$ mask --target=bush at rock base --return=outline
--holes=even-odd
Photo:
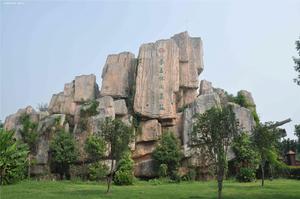
[[[129,185],[133,184],[134,177],[133,172],[133,165],[134,163],[132,159],[131,160],[131,156],[130,152],[128,152],[124,154],[119,162],[119,164],[117,168],[117,170],[113,179],[113,180],[116,185]]]

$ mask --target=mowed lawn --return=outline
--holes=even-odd
[[[105,184],[90,183],[86,182],[52,181],[24,181],[14,185],[4,186],[0,187],[0,199],[60,199],[104,199],[108,198],[117,199],[195,199],[205,199],[216,198],[216,184],[214,181],[204,182],[184,182],[177,184],[176,183],[166,184],[168,183],[156,185],[150,182],[137,181],[133,186],[113,186],[111,195],[105,193],[106,188]],[[249,183],[239,183],[232,181],[224,181],[224,198],[231,199],[300,199],[300,181],[294,180],[281,180],[268,181],[268,179],[264,188],[260,187],[260,181]]]

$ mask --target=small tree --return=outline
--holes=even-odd
[[[26,170],[27,162],[27,156],[29,152],[27,144],[24,144],[17,141],[14,137],[14,133],[12,132],[5,131],[4,129],[0,129],[0,184],[2,185],[6,184],[10,184],[17,181],[22,179],[24,176]]]
[[[116,185],[129,185],[133,184],[134,175],[133,174],[133,170],[134,162],[131,158],[131,154],[128,150],[128,152],[124,153],[122,157],[119,162],[116,173],[115,174],[113,180]]]
[[[298,84],[299,86],[300,84],[300,57],[296,58],[297,57],[293,57],[294,62],[296,65],[294,67],[295,71],[299,73],[298,74],[296,78],[295,77],[294,82]],[[296,50],[298,51],[298,55],[300,56],[300,40],[298,40],[295,42],[296,46]]]
[[[69,172],[69,168],[71,163],[76,160],[78,154],[77,150],[75,146],[75,141],[73,137],[62,129],[58,132],[57,132],[54,138],[51,142],[50,145],[51,159],[58,167],[60,176],[60,180],[64,178],[64,175],[68,180],[70,177]]]
[[[93,163],[88,166],[88,175],[90,180],[98,180],[96,181],[103,179],[107,174],[107,169],[108,171],[107,165],[103,164],[101,160],[105,155],[106,148],[106,144],[102,137],[100,137],[96,135],[90,135],[87,139],[85,145],[85,151],[87,152],[89,159],[93,161]]]
[[[257,150],[259,154],[261,171],[262,173],[262,179],[261,186],[264,186],[265,172],[265,167],[267,160],[271,164],[277,165],[281,164],[278,160],[278,155],[277,146],[279,138],[279,134],[278,130],[274,127],[272,127],[272,123],[267,123],[263,124],[258,124],[255,128],[252,135],[252,139],[255,147]]]
[[[222,195],[223,181],[224,176],[226,172],[227,164],[227,156],[228,148],[232,140],[238,133],[238,126],[235,117],[235,115],[230,106],[220,109],[214,107],[202,114],[196,116],[196,120],[194,124],[192,134],[192,138],[193,146],[200,149],[204,146],[207,147],[209,153],[213,159],[216,170],[218,185],[218,198],[220,199]]]
[[[117,119],[114,119],[107,117],[100,123],[99,132],[97,132],[104,140],[107,143],[108,147],[109,154],[109,158],[111,162],[110,172],[107,177],[107,193],[111,192],[110,191],[110,188],[113,177],[116,171],[115,166],[115,162],[113,161],[116,161],[116,165],[118,165],[121,158],[125,151],[126,152],[129,148],[129,144],[131,141],[133,137],[133,129],[124,124],[121,120]]]
[[[32,121],[29,114],[25,113],[21,115],[20,119],[21,125],[22,123],[22,128],[20,129],[20,133],[22,137],[23,142],[27,144],[28,144],[30,152],[28,158],[28,169],[27,174],[28,178],[30,178],[31,168],[32,164],[33,166],[32,157],[34,153],[35,155],[36,151],[36,145],[38,138],[38,134],[37,129],[38,125],[37,123]]]
[[[247,133],[243,132],[239,136],[235,137],[232,144],[232,148],[235,154],[235,165],[237,169],[237,178],[239,181],[248,182],[254,180],[255,180],[255,172],[257,167],[259,163],[259,156],[252,143],[250,137]]]
[[[167,175],[171,177],[175,174],[179,165],[182,155],[180,151],[180,149],[178,141],[175,137],[172,132],[164,132],[160,140],[159,144],[154,151],[152,155],[155,161],[156,160],[159,164],[159,166],[164,165],[168,166],[167,167]]]

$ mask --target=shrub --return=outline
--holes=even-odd
[[[98,160],[104,155],[106,148],[106,144],[104,140],[101,137],[93,135],[90,135],[87,139],[85,145],[85,150],[88,154],[90,159],[97,160]]]
[[[13,132],[10,132],[4,130],[4,129],[0,129],[0,183],[1,185],[10,184],[22,179],[25,177],[25,173],[27,164],[27,156],[29,152],[28,150],[28,146],[25,144],[20,143],[14,139]]]
[[[164,132],[162,136],[159,144],[154,151],[152,157],[160,164],[158,165],[165,164],[167,165],[167,173],[170,177],[174,174],[177,169],[181,159],[181,154],[178,141],[177,140],[171,132]]]
[[[37,139],[38,139],[37,127],[38,127],[37,123],[31,121],[30,117],[31,116],[25,113],[21,115],[20,119],[21,125],[22,123],[22,127],[20,130],[21,135],[24,142],[27,143],[31,152],[35,152]]]
[[[168,168],[166,164],[162,164],[159,166],[159,170],[158,174],[159,172],[159,177],[166,177],[167,175],[167,170]]]
[[[289,178],[296,179],[300,180],[300,166],[289,166]]]
[[[88,166],[88,179],[92,181],[99,181],[105,179],[105,178],[108,173],[108,167],[104,164],[100,162],[96,162],[91,164]]]
[[[237,180],[240,182],[251,182],[255,180],[256,178],[256,174],[255,172],[256,170],[252,168],[240,168],[240,170],[237,176]]]
[[[117,185],[129,185],[133,184],[134,177],[133,172],[133,165],[134,163],[132,159],[131,158],[131,154],[128,152],[124,154],[120,160],[118,165],[117,170],[113,179],[114,183]]]
[[[189,169],[188,173],[186,175],[182,176],[182,180],[185,181],[193,181],[197,178],[196,177],[197,174],[195,169]]]
[[[58,169],[58,173],[60,174],[60,178],[63,179],[64,174],[67,179],[70,177],[69,174],[69,166],[72,162],[76,160],[78,154],[77,150],[75,146],[75,141],[73,137],[62,129],[58,132],[57,132],[54,138],[51,142],[50,145],[51,159],[52,163],[56,164],[56,165]]]

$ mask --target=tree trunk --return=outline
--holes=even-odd
[[[27,173],[28,177],[27,175],[28,179],[30,179],[31,167],[31,156],[29,153],[28,160],[28,175]]]
[[[265,179],[264,172],[264,167],[265,165],[263,160],[261,164],[262,180],[261,185],[263,188],[264,184],[264,177]]]
[[[113,172],[114,162],[112,158],[111,161],[111,168],[109,176],[108,174],[107,183],[107,193],[111,192],[110,191],[111,181],[112,183]]]
[[[223,179],[221,179],[219,180],[218,178],[218,199],[221,199],[222,197],[222,187]]]

